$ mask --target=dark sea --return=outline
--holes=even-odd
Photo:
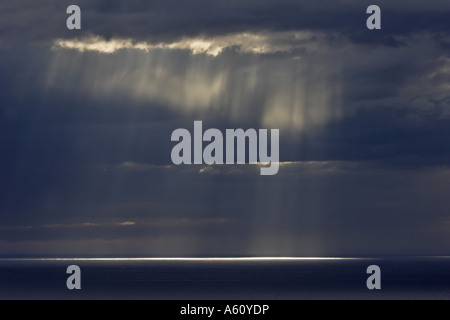
[[[385,257],[383,258],[351,258],[280,260],[258,259],[189,259],[185,260],[129,259],[0,259],[0,299],[137,299],[166,300],[284,300],[313,299],[450,299],[450,257]],[[81,290],[69,290],[66,285],[66,280],[70,275],[65,272],[69,265],[78,265],[81,270]],[[369,265],[378,265],[381,270],[381,290],[369,290],[365,284],[369,276],[366,272]]]

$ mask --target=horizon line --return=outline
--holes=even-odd
[[[423,256],[425,255],[412,256],[382,256],[350,257],[127,257],[52,257],[54,258],[46,257],[3,257],[5,258],[0,257],[0,261],[305,261],[320,260],[325,261],[348,260],[367,260],[379,258],[450,258],[450,256],[443,255]]]

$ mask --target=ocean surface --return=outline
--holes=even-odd
[[[309,299],[450,299],[450,257],[386,257],[384,258],[328,258],[276,259],[127,259],[0,259],[0,299],[121,299],[184,300],[286,300]],[[81,290],[69,290],[66,286],[66,280],[70,275],[65,273],[69,265],[78,265],[81,270]],[[378,265],[381,270],[381,290],[369,290],[365,284],[369,275],[366,271],[369,265]]]

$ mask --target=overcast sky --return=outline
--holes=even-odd
[[[389,254],[450,254],[450,4],[449,0],[416,1],[305,1],[301,0],[91,1],[28,0],[0,2],[0,254],[119,255],[180,256],[186,255],[327,256]],[[171,133],[179,127],[192,131],[194,119],[203,121],[203,128],[280,129],[280,170],[276,176],[261,176],[256,165],[173,165],[171,161]],[[366,29],[366,8],[373,3],[382,7],[382,30]],[[71,4],[80,5],[82,30],[66,29],[66,7]]]

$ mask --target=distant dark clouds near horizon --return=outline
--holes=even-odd
[[[450,38],[449,1],[257,1],[76,1],[82,11],[82,31],[69,31],[65,26],[69,1],[39,1],[1,2],[0,14],[0,254],[214,255],[351,255],[388,254],[450,254]],[[205,128],[280,128],[280,169],[276,176],[262,177],[255,166],[171,166],[171,132],[180,127],[192,130],[193,120],[203,120]],[[382,31],[367,31],[365,9],[372,3],[382,8]]]

